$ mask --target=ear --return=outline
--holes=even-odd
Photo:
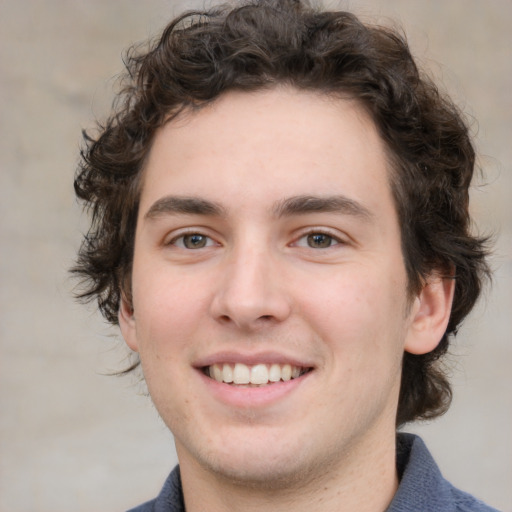
[[[417,355],[425,354],[435,349],[442,338],[446,330],[450,316],[455,286],[455,279],[448,277],[443,277],[434,275],[429,278],[421,291],[414,301],[411,311],[412,318],[405,345],[405,351]]]
[[[138,348],[136,329],[136,325],[133,307],[124,295],[122,295],[120,305],[118,317],[120,329],[123,337],[126,343],[130,349],[137,352]]]

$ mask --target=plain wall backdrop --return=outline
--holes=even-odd
[[[67,274],[87,222],[75,201],[72,184],[83,128],[89,128],[109,110],[116,75],[122,71],[121,54],[128,45],[158,33],[171,16],[185,8],[202,7],[203,1],[141,0],[106,1],[100,0],[0,0],[0,512],[122,511],[156,495],[175,460],[172,439],[150,403],[131,379],[103,375],[119,367],[124,353],[116,330],[107,327],[93,308],[74,304],[71,292],[73,285]],[[512,37],[512,3],[508,0],[450,0],[430,2],[422,0],[354,0],[327,4],[350,8],[367,19],[387,24],[394,19],[403,25],[420,64],[431,69],[472,119],[485,180],[479,180],[472,194],[473,209],[480,231],[497,233],[493,263],[495,282],[459,334],[451,350],[455,400],[446,416],[429,425],[408,428],[422,433],[443,471],[452,482],[502,510],[512,511]]]

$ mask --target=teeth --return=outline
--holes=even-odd
[[[228,383],[229,383],[233,382],[234,378],[233,374],[233,370],[230,365],[226,364],[224,364],[222,370],[222,379],[221,381]]]
[[[267,366],[263,364],[259,364],[252,367],[251,370],[251,377],[250,382],[253,384],[267,384],[269,380],[269,372]]]
[[[281,380],[281,367],[277,364],[273,364],[270,366],[269,373],[269,381],[272,382],[277,382]]]
[[[223,380],[223,370],[218,365],[214,365],[214,366],[210,368],[210,373],[211,375],[213,369],[213,375],[210,376],[216,380],[222,382]]]
[[[243,364],[238,363],[234,365],[233,378],[233,382],[236,384],[249,384],[251,381],[251,372],[249,367]]]
[[[283,381],[287,381],[291,379],[292,373],[292,369],[290,365],[288,364],[287,364],[283,366],[281,370],[281,377]]]
[[[230,383],[238,385],[263,385],[283,381],[288,381],[299,377],[302,373],[302,368],[288,364],[280,365],[275,363],[270,365],[260,364],[249,366],[241,363],[237,363],[233,365],[227,364],[216,364],[209,367],[207,373],[210,377],[219,382]]]

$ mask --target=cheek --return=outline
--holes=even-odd
[[[306,294],[303,294],[302,307],[303,316],[316,317],[316,323],[322,325],[327,329],[331,327],[343,327],[343,331],[348,332],[362,325],[369,325],[372,319],[376,321],[376,316],[379,312],[378,308],[380,291],[370,279],[359,278],[353,275],[341,276],[337,278],[331,278],[327,281],[318,283],[314,288],[310,286]]]
[[[187,380],[192,347],[190,341],[194,336],[198,316],[197,312],[198,302],[193,300],[184,300],[184,296],[192,299],[190,291],[174,282],[172,286],[164,279],[152,281],[139,281],[138,295],[134,294],[134,299],[143,297],[143,300],[134,301],[137,336],[142,369],[149,392],[157,408],[163,417],[167,417],[166,407],[175,408],[176,404],[172,397],[183,395],[183,388],[187,388]]]
[[[309,290],[304,294],[300,314],[311,323],[313,328],[324,340],[329,342],[332,350],[344,352],[343,356],[359,359],[364,357],[372,361],[382,356],[385,350],[395,350],[400,347],[404,322],[403,312],[405,307],[405,286],[402,281],[366,272],[357,272],[353,271]]]
[[[150,262],[154,264],[146,264],[139,273],[134,270],[133,283],[134,308],[139,317],[144,316],[138,320],[150,320],[155,323],[175,323],[186,322],[188,316],[195,310],[199,309],[204,304],[207,287],[200,275],[190,276],[182,273],[168,265]]]

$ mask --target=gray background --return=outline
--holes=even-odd
[[[0,232],[1,249],[0,272],[0,512],[51,511],[120,511],[155,495],[175,460],[172,439],[149,402],[132,380],[103,376],[117,367],[124,354],[115,330],[105,326],[93,309],[76,305],[71,298],[71,284],[66,274],[86,223],[75,202],[71,185],[80,142],[80,132],[108,110],[115,74],[121,71],[121,53],[126,46],[157,32],[171,15],[184,7],[200,6],[203,2],[162,0],[66,0],[0,0]],[[508,0],[383,1],[385,0],[341,2],[370,19],[386,23],[393,17],[403,23],[418,60],[435,74],[475,119],[474,128],[486,178],[473,191],[473,210],[481,230],[497,232],[496,254],[493,258],[495,284],[460,333],[453,350],[455,400],[449,414],[433,424],[415,428],[422,432],[443,470],[452,481],[503,510],[512,511],[512,306],[512,139],[511,135],[512,51],[512,3]]]

